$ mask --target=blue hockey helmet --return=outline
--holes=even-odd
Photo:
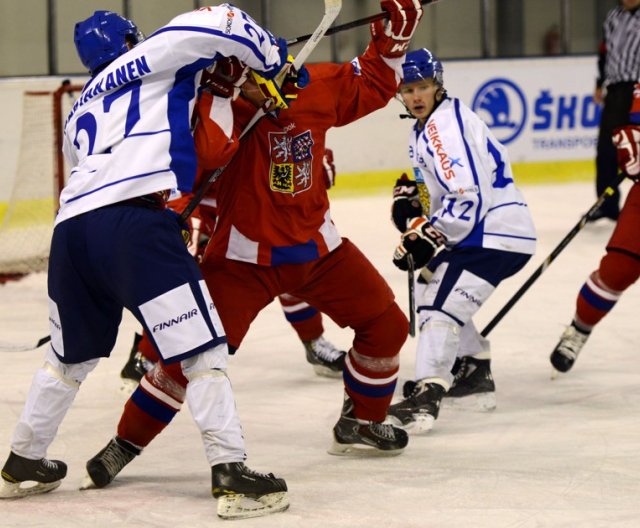
[[[411,51],[406,54],[405,62],[402,64],[403,76],[402,82],[406,84],[428,79],[433,79],[440,86],[444,85],[443,76],[443,67],[441,62],[437,59],[433,53],[426,48],[422,48],[418,50]]]
[[[142,39],[142,35],[135,24],[131,21],[111,11],[95,11],[93,15],[75,25],[74,40],[78,54],[83,64],[93,76],[100,67],[112,61],[129,50],[127,43],[136,44]]]

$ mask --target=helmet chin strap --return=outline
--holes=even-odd
[[[435,95],[435,103],[433,108],[429,115],[425,116],[424,120],[425,122],[448,96],[447,92],[444,86],[440,86]],[[401,96],[396,92],[395,98],[401,102],[405,109],[407,113],[399,114],[399,119],[419,119],[415,116],[414,116],[404,102]]]

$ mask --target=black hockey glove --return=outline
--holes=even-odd
[[[423,267],[432,259],[438,247],[442,245],[446,240],[443,234],[436,230],[423,216],[412,220],[407,231],[401,235],[401,243],[396,249],[393,256],[393,263],[400,269],[404,271],[408,271],[408,263],[407,254],[412,255],[416,270]]]
[[[393,190],[393,201],[391,213],[392,220],[397,229],[403,233],[406,231],[409,221],[414,218],[422,216],[423,213],[419,198],[416,181],[409,179],[406,173],[403,173],[401,177],[397,180]]]

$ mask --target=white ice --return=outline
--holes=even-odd
[[[578,289],[598,263],[613,225],[605,220],[586,226],[490,335],[499,407],[491,414],[445,409],[427,436],[413,438],[402,456],[384,459],[350,459],[326,454],[342,400],[342,381],[316,377],[304,357],[303,349],[274,302],[259,316],[231,364],[230,372],[247,441],[248,463],[255,470],[272,471],[287,479],[292,507],[285,513],[239,522],[248,527],[521,527],[637,527],[640,522],[640,345],[640,288],[631,287],[608,317],[598,326],[572,371],[552,381],[548,356],[565,326],[571,321]],[[103,361],[84,384],[48,453],[69,463],[69,473],[59,489],[45,495],[0,503],[0,527],[203,527],[221,525],[210,492],[210,475],[198,434],[186,407],[168,428],[107,489],[78,492],[86,461],[105,445],[114,432],[125,398],[119,391],[119,371],[125,361],[137,323],[126,316],[112,358]],[[475,319],[481,329],[577,222],[595,199],[591,183],[524,187],[539,231],[539,251],[525,270],[501,286]],[[406,275],[394,268],[390,257],[398,237],[389,220],[389,196],[334,199],[333,212],[337,226],[365,252],[392,286],[402,307],[407,308]],[[40,274],[0,287],[0,341],[32,342],[47,334],[46,276]],[[43,351],[0,353],[4,364],[0,394],[0,464],[8,453],[10,438],[34,372],[42,360]],[[401,352],[401,381],[413,377],[414,341],[409,338]],[[351,333],[327,321],[325,334],[340,347],[349,348]]]

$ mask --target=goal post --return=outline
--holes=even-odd
[[[67,170],[62,153],[62,131],[63,123],[70,110],[75,97],[82,87],[65,82],[56,91],[24,91],[22,99],[22,125],[18,144],[17,169],[6,202],[0,202],[0,275],[17,275],[46,270],[55,213],[57,209],[58,197],[64,183]]]

